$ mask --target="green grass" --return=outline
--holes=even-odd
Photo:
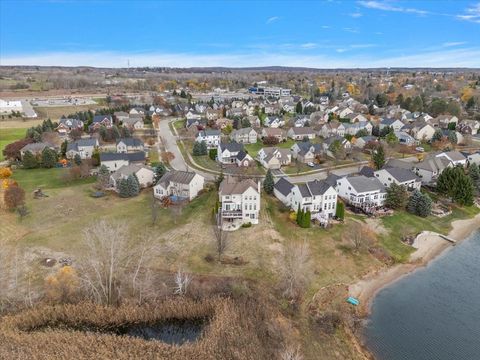
[[[253,144],[246,144],[244,147],[248,154],[254,158],[255,158],[259,151],[261,149],[265,147],[269,147],[272,145],[264,145],[261,141],[257,141],[257,143]],[[289,149],[295,142],[294,140],[290,139],[289,139],[284,142],[280,142],[279,144],[275,145],[275,147],[280,148]]]
[[[8,145],[13,142],[24,138],[26,133],[26,129],[20,128],[10,128],[6,129],[0,129],[0,161],[4,161],[3,150],[7,144]]]
[[[394,215],[382,218],[383,225],[389,231],[389,235],[382,235],[380,238],[381,243],[388,252],[394,257],[396,261],[403,262],[407,261],[414,248],[408,246],[401,242],[402,235],[416,235],[422,231],[431,231],[446,234],[450,231],[452,222],[459,219],[471,218],[480,212],[479,208],[473,206],[464,208],[455,207],[450,215],[442,218],[431,216],[425,218],[419,217],[404,211],[396,211]]]
[[[159,162],[159,156],[157,148],[154,145],[149,151],[149,159],[150,163],[154,163]]]
[[[95,182],[95,177],[91,177],[84,179],[75,180],[67,183],[62,179],[62,175],[70,170],[62,168],[58,169],[54,168],[52,169],[18,169],[14,170],[12,177],[27,193],[39,188],[46,189],[55,189],[85,184],[89,184]]]
[[[181,119],[183,120],[178,120],[174,122],[173,123],[173,127],[178,130],[179,129],[183,129],[185,126],[185,120]]]

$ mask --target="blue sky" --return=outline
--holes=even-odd
[[[401,66],[420,67],[480,67],[480,1],[326,1],[322,2],[280,1],[259,2],[255,1],[166,2],[148,1],[18,1],[0,0],[0,65],[83,65],[113,67],[125,67],[130,60],[130,66],[168,66],[179,67],[202,66],[267,66],[272,65],[316,67],[320,68]]]

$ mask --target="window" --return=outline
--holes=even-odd
[[[324,210],[328,209],[327,208],[327,203],[325,203],[324,206]]]

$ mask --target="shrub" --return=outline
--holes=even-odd
[[[253,225],[252,224],[251,222],[249,222],[242,224],[242,226],[240,227],[245,228],[249,228]]]

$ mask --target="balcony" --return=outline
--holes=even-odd
[[[221,214],[223,218],[230,218],[232,219],[237,218],[241,218],[243,217],[243,213],[242,210],[222,210]]]

